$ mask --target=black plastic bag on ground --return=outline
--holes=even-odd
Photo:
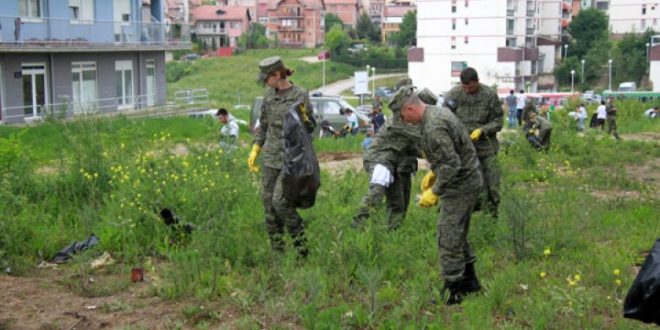
[[[646,258],[636,278],[628,292],[624,304],[624,317],[639,320],[646,323],[654,323],[660,326],[660,239],[658,239]]]
[[[80,242],[74,242],[69,245],[55,254],[56,255],[52,258],[52,262],[57,263],[63,263],[67,261],[70,257],[77,253],[88,249],[98,244],[99,244],[99,239],[93,234],[85,240]]]
[[[296,208],[308,208],[313,206],[315,202],[317,192],[320,186],[320,172],[318,160],[314,151],[311,137],[301,120],[297,110],[301,103],[296,103],[289,110],[284,119],[283,126],[284,149],[283,158],[283,180],[282,185],[284,197]]]

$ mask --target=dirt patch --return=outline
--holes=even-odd
[[[621,136],[623,140],[628,140],[646,142],[660,143],[660,133],[648,132],[644,132],[642,133],[622,134]]]
[[[343,173],[347,171],[360,171],[363,167],[362,153],[354,152],[330,152],[326,153],[319,153],[318,158],[320,165],[320,169],[323,171],[327,171],[334,175]]]
[[[660,190],[660,158],[656,158],[644,164],[640,165],[626,165],[626,171],[628,175],[636,180],[646,184],[654,186]]]

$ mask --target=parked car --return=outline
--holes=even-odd
[[[622,82],[619,86],[618,91],[621,92],[632,92],[636,91],[636,83],[634,82]]]
[[[376,90],[376,91],[375,95],[380,97],[380,98],[384,100],[388,100],[392,97],[393,97],[395,93],[396,92],[391,89],[386,87],[378,87]]]
[[[200,58],[200,57],[198,54],[194,53],[190,53],[188,54],[184,54],[186,55],[181,56],[181,60],[184,61],[194,61]]]
[[[327,119],[335,129],[340,130],[347,122],[345,115],[342,112],[343,109],[349,108],[356,114],[359,120],[360,130],[363,132],[368,130],[370,126],[370,121],[368,109],[356,109],[339,96],[310,96],[310,102],[312,105],[315,118],[317,122],[317,130],[320,129],[320,122]],[[260,114],[260,110],[263,102],[263,97],[256,97],[254,101],[252,110],[250,116],[250,131],[254,132],[255,126]]]

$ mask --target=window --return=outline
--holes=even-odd
[[[132,61],[128,60],[129,61],[116,61],[115,64],[116,88],[116,92],[118,108],[121,109],[132,108],[134,103],[133,98],[133,86],[132,65]]]
[[[46,103],[48,98],[46,84],[46,75],[45,64],[41,63],[27,63],[22,65],[22,79],[24,114],[28,116],[40,116],[42,108]]]
[[[466,26],[470,23],[469,22],[468,18],[465,18],[465,24]]]
[[[456,5],[456,0],[452,0],[452,4],[450,5],[452,5],[451,9],[452,11],[450,12],[455,13],[456,13],[457,10]]]
[[[646,13],[646,9],[647,11],[646,5],[642,5],[642,15],[645,15]]]
[[[467,8],[469,5],[469,0],[465,0],[465,7]]]
[[[655,17],[653,20],[653,24],[654,26],[657,25],[657,20]]]
[[[451,49],[456,49],[456,37],[451,37]]]
[[[464,39],[464,44],[468,44],[469,43],[468,36],[465,36]]]
[[[72,62],[72,98],[75,113],[85,113],[91,110],[96,110],[96,103],[98,99],[97,71],[95,62]]]
[[[340,115],[341,105],[336,102],[328,101],[323,104],[324,105],[323,110],[323,114],[324,116],[331,115]]]
[[[94,20],[94,0],[69,0],[70,19],[75,22],[92,21]]]
[[[456,30],[456,19],[452,19],[452,30]]]
[[[22,18],[33,19],[38,19],[42,17],[41,5],[41,0],[19,0],[19,14]]]
[[[147,106],[154,106],[156,102],[156,87],[155,60],[146,60],[146,96]]]
[[[452,61],[451,64],[451,75],[454,76],[459,76],[462,70],[466,68],[467,68],[467,62],[463,61]]]
[[[646,28],[646,19],[641,19],[640,25],[640,29],[643,30],[647,29]]]

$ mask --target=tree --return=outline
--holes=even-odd
[[[573,41],[569,47],[569,54],[578,58],[583,58],[596,43],[606,41],[608,37],[608,30],[609,26],[607,16],[599,10],[595,9],[586,9],[581,11],[571,22],[568,28],[569,33],[572,37]]]
[[[345,50],[351,45],[351,40],[341,26],[335,24],[325,36],[325,44],[326,48],[330,50],[333,55],[339,55],[345,52]]]
[[[258,23],[252,23],[248,28],[248,30],[241,35],[238,40],[238,43],[241,48],[247,49],[264,48],[268,47],[268,40],[265,34],[265,26]]]
[[[623,39],[618,42],[614,50],[613,63],[613,81],[617,84],[626,81],[633,81],[640,85],[642,79],[648,69],[648,63],[646,52],[647,52],[646,43],[650,42],[651,38],[655,33],[650,30],[643,34],[626,34]]]
[[[416,19],[416,11],[408,11],[404,17],[399,27],[399,32],[396,37],[398,46],[401,47],[409,47],[416,44],[416,26],[417,28]]]
[[[370,17],[364,12],[358,19],[357,25],[356,27],[359,39],[373,40],[371,41],[379,42],[380,33],[380,29],[372,22]],[[376,38],[376,40],[373,39]]]
[[[338,25],[343,28],[345,26],[344,25],[341,19],[336,15],[331,13],[327,13],[325,16],[325,31],[326,33],[330,31],[330,30],[334,25]]]

